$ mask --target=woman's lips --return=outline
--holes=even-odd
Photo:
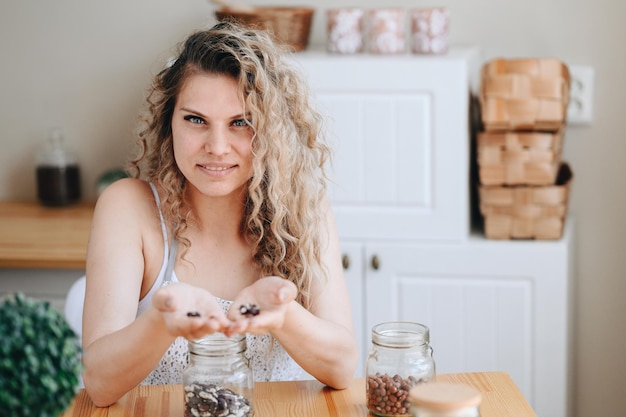
[[[223,175],[233,170],[238,166],[236,165],[205,165],[199,164],[198,166],[206,172],[213,175]]]

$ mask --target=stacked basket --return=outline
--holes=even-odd
[[[486,237],[492,239],[557,239],[561,237],[567,212],[568,197],[572,176],[569,166],[561,160],[569,93],[570,79],[568,67],[557,59],[497,59],[488,62],[482,67],[479,99],[483,129],[477,136],[477,156],[479,180],[479,195],[480,211],[484,219]]]

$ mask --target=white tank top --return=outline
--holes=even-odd
[[[251,365],[255,381],[276,381],[304,379],[310,376],[293,360],[276,339],[272,338],[269,334],[263,335],[256,335],[246,334],[247,347],[246,356]],[[182,384],[182,373],[187,363],[188,348],[186,338],[178,337],[164,354],[159,364],[143,381],[141,385],[178,384]],[[152,304],[152,296],[160,287],[171,282],[179,282],[173,270],[176,256],[177,241],[173,241],[170,247],[166,225],[160,208],[160,199],[155,186],[150,184],[154,195],[159,213],[164,241],[164,252],[163,263],[156,280],[146,295],[139,301],[137,317],[144,313]],[[233,301],[215,297],[226,313]]]

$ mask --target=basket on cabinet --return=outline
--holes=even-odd
[[[564,163],[560,167],[556,183],[548,186],[479,186],[480,202],[480,211],[484,218],[485,234],[489,239],[533,239],[548,240],[561,238],[567,213],[570,187],[573,174],[568,164]]]
[[[549,132],[527,131],[523,132],[513,131],[494,132],[490,131],[479,132],[477,138],[477,155],[479,171],[479,177],[481,185],[548,185],[555,184],[561,160],[563,141],[563,128],[555,132]]]
[[[522,58],[518,59],[495,59],[486,63],[481,70],[481,84],[479,98],[481,105],[481,116],[485,130],[526,130],[557,131],[565,122],[569,100],[570,78],[568,67],[558,59],[548,58],[539,59]]]
[[[277,40],[292,48],[296,52],[303,51],[308,45],[312,21],[315,9],[310,7],[291,7],[255,6],[251,11],[223,8],[215,12],[216,17],[219,21],[228,20],[235,20],[245,25],[269,31],[275,36]]]

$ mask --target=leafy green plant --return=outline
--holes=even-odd
[[[60,313],[50,307],[49,303],[32,299],[20,293],[5,298],[0,307],[0,415],[8,417],[56,417],[69,406],[77,390],[81,370],[80,343],[77,336]]]

